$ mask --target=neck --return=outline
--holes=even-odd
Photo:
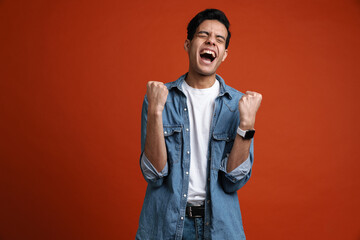
[[[188,85],[194,88],[201,89],[210,88],[214,84],[216,80],[215,75],[216,75],[215,73],[211,75],[207,76],[198,74],[191,71],[190,70],[186,77],[185,81],[186,81]]]

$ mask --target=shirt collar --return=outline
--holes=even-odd
[[[225,82],[222,78],[222,77],[216,74],[216,78],[219,82],[220,84],[220,91],[219,96],[223,96],[225,95],[232,99],[232,96],[229,90],[229,88],[225,83]],[[173,88],[176,88],[182,92],[182,84],[185,79],[187,75],[187,73],[179,77],[176,81],[165,84],[167,85],[169,90]]]

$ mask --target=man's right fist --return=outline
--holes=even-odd
[[[148,112],[155,113],[162,113],[164,106],[165,105],[168,93],[168,90],[164,83],[155,81],[149,81],[147,84],[147,93],[146,93],[149,105],[148,106]]]

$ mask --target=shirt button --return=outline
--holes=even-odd
[[[186,198],[186,194],[182,195]]]
[[[187,133],[189,130],[187,127],[186,129]]]
[[[167,134],[167,131],[164,131],[164,134]]]
[[[210,181],[210,178],[206,179],[209,181]]]
[[[187,151],[187,154],[190,154],[190,151]]]
[[[184,111],[187,111],[187,108],[184,108]]]
[[[209,222],[206,222],[205,225],[209,225]]]
[[[185,218],[181,217],[180,219],[183,220]]]
[[[210,200],[207,200],[208,205],[210,202]]]
[[[187,171],[186,174],[187,175],[190,173]]]

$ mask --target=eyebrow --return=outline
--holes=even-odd
[[[205,31],[199,31],[198,34],[203,34],[201,33],[208,35],[209,35],[209,32]],[[226,40],[224,36],[220,35],[216,35],[217,38],[223,38],[221,39]]]

